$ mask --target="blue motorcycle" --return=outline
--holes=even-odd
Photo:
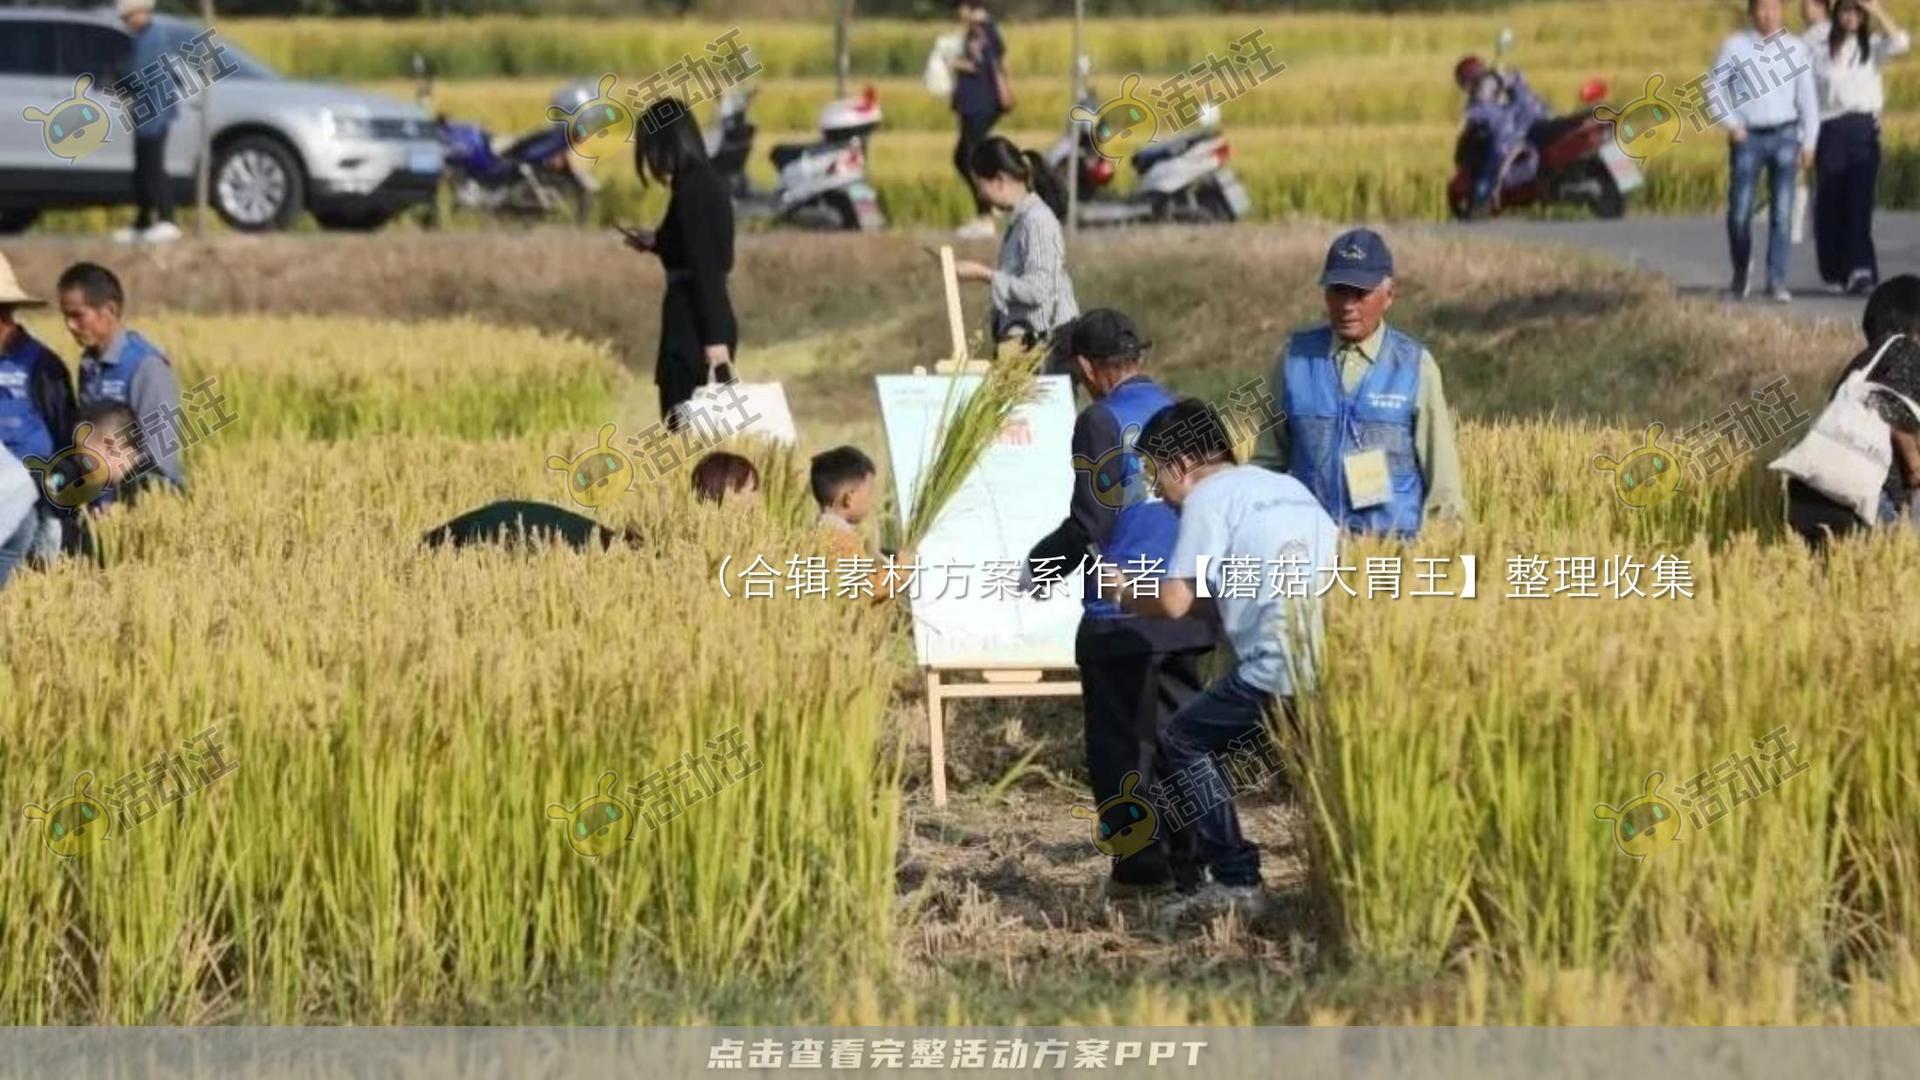
[[[443,114],[435,119],[444,152],[445,176],[451,188],[454,207],[530,220],[560,218],[584,225],[590,223],[595,184],[586,159],[570,151],[567,126],[551,122],[506,143],[498,142],[480,125],[450,121]],[[567,114],[597,96],[593,87],[578,83],[562,89],[550,103]]]

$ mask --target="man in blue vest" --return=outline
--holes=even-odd
[[[1144,371],[1144,354],[1150,346],[1123,312],[1096,308],[1064,329],[1073,372],[1093,400],[1077,417],[1072,439],[1075,482],[1067,518],[1030,552],[1029,572],[1034,581],[1054,581],[1077,566],[1083,573],[1085,592],[1075,651],[1082,682],[1087,761],[1096,804],[1118,799],[1129,790],[1144,791],[1152,782],[1159,724],[1203,688],[1198,662],[1213,648],[1217,631],[1201,618],[1165,619],[1134,615],[1098,595],[1097,564],[1104,562],[1137,579],[1163,574],[1179,528],[1174,509],[1151,495],[1151,477],[1133,445],[1148,421],[1174,399]],[[1156,842],[1115,859],[1106,887],[1107,897],[1121,899],[1164,891],[1175,885],[1163,842]]]
[[[178,438],[184,418],[178,381],[166,356],[147,339],[121,322],[126,297],[117,276],[100,265],[82,262],[69,267],[58,279],[59,302],[69,331],[82,349],[78,394],[81,408],[114,403],[126,404],[138,422],[140,441],[146,457],[164,478],[178,488],[186,485]]]
[[[36,339],[16,319],[16,312],[23,307],[44,306],[44,301],[28,295],[19,284],[9,262],[0,255],[0,444],[18,461],[31,457],[47,461],[69,442],[73,427],[75,404],[71,378],[64,361]],[[51,531],[58,512],[43,496],[33,518],[48,535],[35,549],[48,555],[58,546],[59,534]]]
[[[1445,401],[1439,368],[1421,342],[1385,324],[1385,314],[1393,300],[1393,260],[1385,240],[1364,227],[1341,234],[1330,246],[1321,280],[1329,323],[1293,334],[1275,366],[1272,383],[1283,391],[1286,423],[1272,427],[1272,439],[1255,454],[1254,463],[1293,475],[1310,490],[1338,525],[1351,532],[1415,536],[1429,513],[1464,520],[1466,510],[1452,416]]]

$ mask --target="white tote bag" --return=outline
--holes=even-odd
[[[761,437],[792,445],[797,443],[797,433],[782,383],[744,383],[736,381],[709,382],[697,389],[689,400],[676,408],[683,424],[701,438],[704,446],[734,435]]]
[[[1882,487],[1892,463],[1891,428],[1868,400],[1874,391],[1893,394],[1920,418],[1920,406],[1892,389],[1870,381],[1870,377],[1895,341],[1904,336],[1895,334],[1884,342],[1870,363],[1848,376],[1804,439],[1768,467],[1796,478],[1822,494],[1850,508],[1865,525],[1877,523]]]
[[[923,76],[924,85],[931,95],[940,99],[948,99],[952,94],[956,80],[951,62],[959,56],[962,48],[961,36],[958,32],[941,35],[930,50]]]

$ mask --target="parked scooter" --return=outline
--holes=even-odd
[[[769,158],[778,172],[776,187],[770,192],[757,189],[746,174],[756,129],[746,114],[754,89],[737,87],[727,90],[720,99],[718,117],[706,133],[708,155],[734,195],[737,214],[747,218],[762,217],[806,227],[855,231],[878,231],[887,225],[878,195],[866,176],[866,140],[883,120],[874,89],[869,85],[860,97],[827,103],[820,115],[820,140],[810,144],[786,144],[773,147]]]
[[[435,119],[444,151],[445,171],[455,207],[523,218],[562,217],[585,225],[591,218],[593,193],[598,189],[587,160],[569,149],[567,125],[551,122],[511,140],[495,139],[480,125],[450,121],[443,113]],[[553,107],[570,114],[598,96],[595,86],[582,83],[561,88],[550,101]]]
[[[1080,140],[1077,178],[1079,224],[1091,226],[1149,222],[1199,222],[1230,223],[1245,218],[1252,209],[1250,197],[1230,166],[1231,144],[1219,132],[1218,109],[1210,105],[1201,111],[1198,123],[1167,140],[1151,142],[1130,157],[1138,178],[1131,193],[1122,197],[1110,187],[1117,173],[1114,161],[1097,151],[1095,125],[1116,123],[1112,118],[1097,115],[1101,102],[1089,87],[1066,131],[1042,156],[1064,188],[1073,141]],[[1116,104],[1110,110],[1130,107]]]

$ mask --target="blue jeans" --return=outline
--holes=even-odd
[[[0,539],[0,588],[4,585],[32,548],[41,526],[40,517],[36,509],[30,509],[19,524],[9,536]]]
[[[1231,787],[1217,763],[1215,755],[1246,738],[1263,738],[1268,712],[1277,707],[1290,708],[1290,702],[1255,687],[1235,674],[1228,674],[1177,710],[1160,728],[1159,743],[1165,763],[1163,787],[1172,787],[1182,797],[1178,803],[1164,797],[1159,812],[1162,822],[1172,824],[1170,854],[1176,881],[1183,886],[1199,885],[1205,868],[1211,866],[1215,880],[1226,885],[1259,885],[1259,849],[1242,836]]]
[[[1790,125],[1777,131],[1750,132],[1742,142],[1730,145],[1730,184],[1727,226],[1736,289],[1748,283],[1752,243],[1751,218],[1759,173],[1763,168],[1769,173],[1770,197],[1766,287],[1771,288],[1786,286],[1791,248],[1790,231],[1799,148],[1796,129]]]

